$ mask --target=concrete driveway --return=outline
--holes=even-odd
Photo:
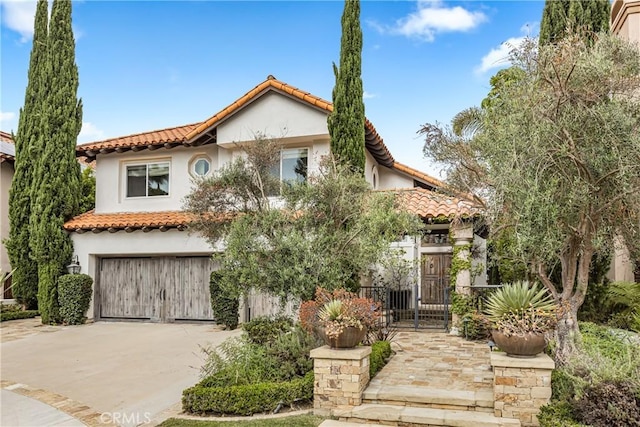
[[[195,384],[199,378],[199,371],[204,359],[202,347],[218,345],[230,336],[239,335],[239,331],[221,331],[212,324],[166,324],[107,322],[100,322],[81,326],[60,327],[56,329],[44,328],[41,333],[27,334],[19,339],[3,340],[1,347],[1,380],[24,384],[55,393],[84,404],[96,412],[109,414],[104,418],[110,418],[114,414],[124,414],[129,419],[137,419],[143,423],[148,420],[157,420],[178,407],[183,389]],[[11,322],[2,324],[2,335],[10,333]]]

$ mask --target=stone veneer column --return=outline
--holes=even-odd
[[[311,350],[310,356],[314,361],[314,414],[324,416],[331,415],[332,409],[345,409],[362,404],[362,394],[369,382],[369,356],[371,352],[371,347],[363,346],[350,349],[332,349],[328,345]]]
[[[457,247],[467,246],[471,244],[474,236],[472,224],[463,223],[452,226],[452,235],[454,250]],[[462,295],[471,295],[471,269],[462,269],[457,272],[455,286],[455,293]],[[471,254],[470,250],[465,248],[457,251],[457,260],[471,263]],[[452,324],[457,325],[460,319],[458,315],[454,314],[452,316]],[[452,333],[457,334],[456,328],[452,328]]]
[[[548,355],[540,354],[533,358],[516,358],[507,356],[501,352],[491,352],[491,359],[494,375],[494,411],[496,417],[515,418],[520,420],[522,426],[539,426],[537,415],[541,406],[545,405],[549,402],[551,395],[551,374],[556,365]]]

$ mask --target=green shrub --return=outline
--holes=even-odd
[[[18,310],[8,310],[0,312],[0,320],[1,322],[20,319],[32,318],[38,316],[39,312],[36,310],[24,310],[26,311]]]
[[[273,341],[281,335],[291,330],[293,326],[293,321],[289,318],[285,316],[260,316],[242,325],[242,329],[247,333],[249,340],[255,344],[264,344]]]
[[[312,371],[303,377],[287,382],[264,382],[255,384],[224,387],[207,387],[200,384],[184,390],[182,400],[183,410],[188,413],[203,414],[211,413],[216,414],[227,414],[248,415],[272,411],[279,405],[291,405],[296,402],[307,401],[313,398],[314,378]]]
[[[302,376],[313,370],[313,361],[309,356],[311,350],[324,344],[315,334],[311,334],[307,332],[298,325],[288,332],[282,334],[278,336],[272,341],[265,344],[265,350],[267,355],[274,360],[274,365],[276,363],[279,379],[283,381]]]
[[[205,350],[207,358],[202,370],[203,380],[201,385],[209,387],[253,384],[266,381],[280,381],[277,361],[267,355],[265,347],[253,344],[244,336],[226,339],[220,346],[212,350]]]
[[[583,425],[575,420],[574,417],[572,405],[568,402],[564,401],[555,401],[540,408],[540,412],[537,416],[540,423],[540,427],[583,427]]]
[[[232,330],[237,328],[239,315],[239,300],[236,295],[231,295],[223,283],[225,277],[223,269],[211,273],[210,280],[210,292],[212,309],[216,323],[221,324]]]
[[[640,400],[638,397],[638,391],[631,383],[624,381],[605,381],[594,385],[586,389],[582,397],[575,403],[574,408],[577,419],[585,423],[597,427],[617,427],[640,426]]]
[[[387,364],[387,360],[392,354],[390,342],[386,341],[376,341],[371,347],[371,351],[369,368],[370,378],[372,378]]]
[[[491,325],[489,321],[485,316],[478,312],[474,311],[466,314],[462,317],[458,325],[460,337],[461,336],[468,340],[485,340],[491,337]]]
[[[90,306],[92,291],[93,279],[89,276],[85,274],[69,274],[61,276],[58,280],[58,301],[60,308],[60,314],[64,323],[71,325],[75,325],[84,323],[86,319],[85,315]]]

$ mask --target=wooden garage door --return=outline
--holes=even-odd
[[[99,282],[99,318],[137,319],[168,322],[178,320],[213,320],[213,315],[210,302],[209,283],[210,273],[215,269],[210,257],[153,257],[151,258],[102,258],[100,263]]]

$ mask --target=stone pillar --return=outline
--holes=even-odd
[[[452,261],[452,267],[463,265],[468,268],[455,268],[451,271],[456,274],[455,287],[455,293],[462,295],[471,295],[471,256],[470,245],[472,244],[474,235],[473,230],[473,225],[465,223],[453,225],[451,231],[455,257]],[[453,325],[457,325],[460,320],[458,315],[452,314],[452,321]],[[452,334],[457,334],[457,330],[453,327]]]
[[[310,356],[314,361],[314,414],[322,416],[330,416],[333,409],[347,409],[361,404],[363,392],[369,383],[369,356],[371,352],[371,347],[363,346],[350,349],[332,349],[328,345],[311,350]]]
[[[520,420],[522,426],[540,426],[537,417],[541,406],[546,405],[551,397],[551,374],[556,365],[548,355],[540,354],[533,358],[516,358],[507,356],[501,352],[491,352],[491,359],[494,375],[494,407],[495,417],[516,418]]]

